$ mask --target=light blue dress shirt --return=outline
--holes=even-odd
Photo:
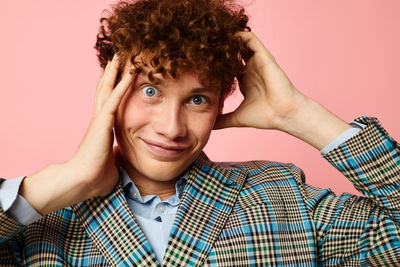
[[[128,203],[135,216],[138,223],[144,234],[148,240],[159,262],[161,264],[167,247],[169,236],[183,191],[187,181],[187,172],[176,182],[175,186],[176,194],[163,201],[156,195],[150,195],[142,196],[125,169],[121,167],[120,171],[122,179],[124,192]]]
[[[154,195],[141,196],[139,191],[127,173],[125,169],[121,168],[120,172],[123,184],[124,193],[128,203],[140,227],[147,238],[159,262],[161,263],[165,253],[168,242],[169,235],[185,185],[187,181],[187,173],[180,178],[175,185],[176,193],[166,200],[162,201],[158,196]],[[19,188],[24,176],[4,181],[0,186],[0,204],[4,211],[8,213],[13,218],[23,225],[27,225],[38,220],[42,217],[22,196],[18,195]],[[351,122],[352,128],[348,129],[320,151],[322,155],[327,153],[359,132],[365,125],[353,122]]]

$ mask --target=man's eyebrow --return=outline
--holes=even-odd
[[[153,74],[152,79],[153,77],[153,81],[150,80],[148,76],[148,72],[149,71],[143,70],[142,71],[138,77],[138,80],[140,80],[143,82],[151,82],[155,84],[156,85],[163,85],[165,80],[162,76],[161,78],[154,76],[158,74],[161,75],[163,75],[161,73],[157,73]],[[192,89],[191,88],[191,93],[199,94],[204,93],[211,93],[217,95],[219,95],[221,91],[214,87],[197,87]]]
[[[143,69],[142,70],[138,76],[138,79],[146,81],[151,82],[157,85],[162,85],[164,83],[164,79],[162,78],[156,77],[157,74],[163,75],[160,73],[154,73],[152,76],[152,80],[150,80],[148,74],[149,72]]]
[[[193,93],[206,93],[210,92],[210,93],[218,95],[220,92],[219,90],[213,87],[197,87],[199,88],[194,88],[190,91]]]

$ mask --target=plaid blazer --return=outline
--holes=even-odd
[[[357,189],[369,198],[349,195],[336,196],[328,189],[319,189],[305,184],[304,173],[294,165],[263,161],[230,164],[219,164],[211,162],[203,154],[191,167],[187,184],[171,231],[168,245],[162,265],[169,266],[312,266],[320,265],[333,266],[399,266],[400,258],[400,182],[400,147],[386,132],[375,118],[362,117],[357,120],[368,125],[365,129],[325,156],[330,163],[352,181]],[[20,225],[0,209],[0,266],[159,266],[150,245],[138,225],[125,199],[120,182],[108,197],[91,199],[54,212],[26,227]]]

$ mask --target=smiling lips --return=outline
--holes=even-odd
[[[164,160],[173,160],[177,158],[183,154],[183,152],[189,148],[190,148],[190,146],[185,144],[183,145],[169,145],[153,141],[142,139],[141,140],[143,141],[150,152],[157,157]]]

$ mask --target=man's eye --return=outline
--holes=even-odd
[[[158,96],[159,94],[158,90],[155,88],[151,86],[145,86],[142,90],[142,91],[146,96],[151,97]]]
[[[193,96],[190,101],[192,103],[196,105],[200,105],[206,103],[206,98],[203,96]]]

